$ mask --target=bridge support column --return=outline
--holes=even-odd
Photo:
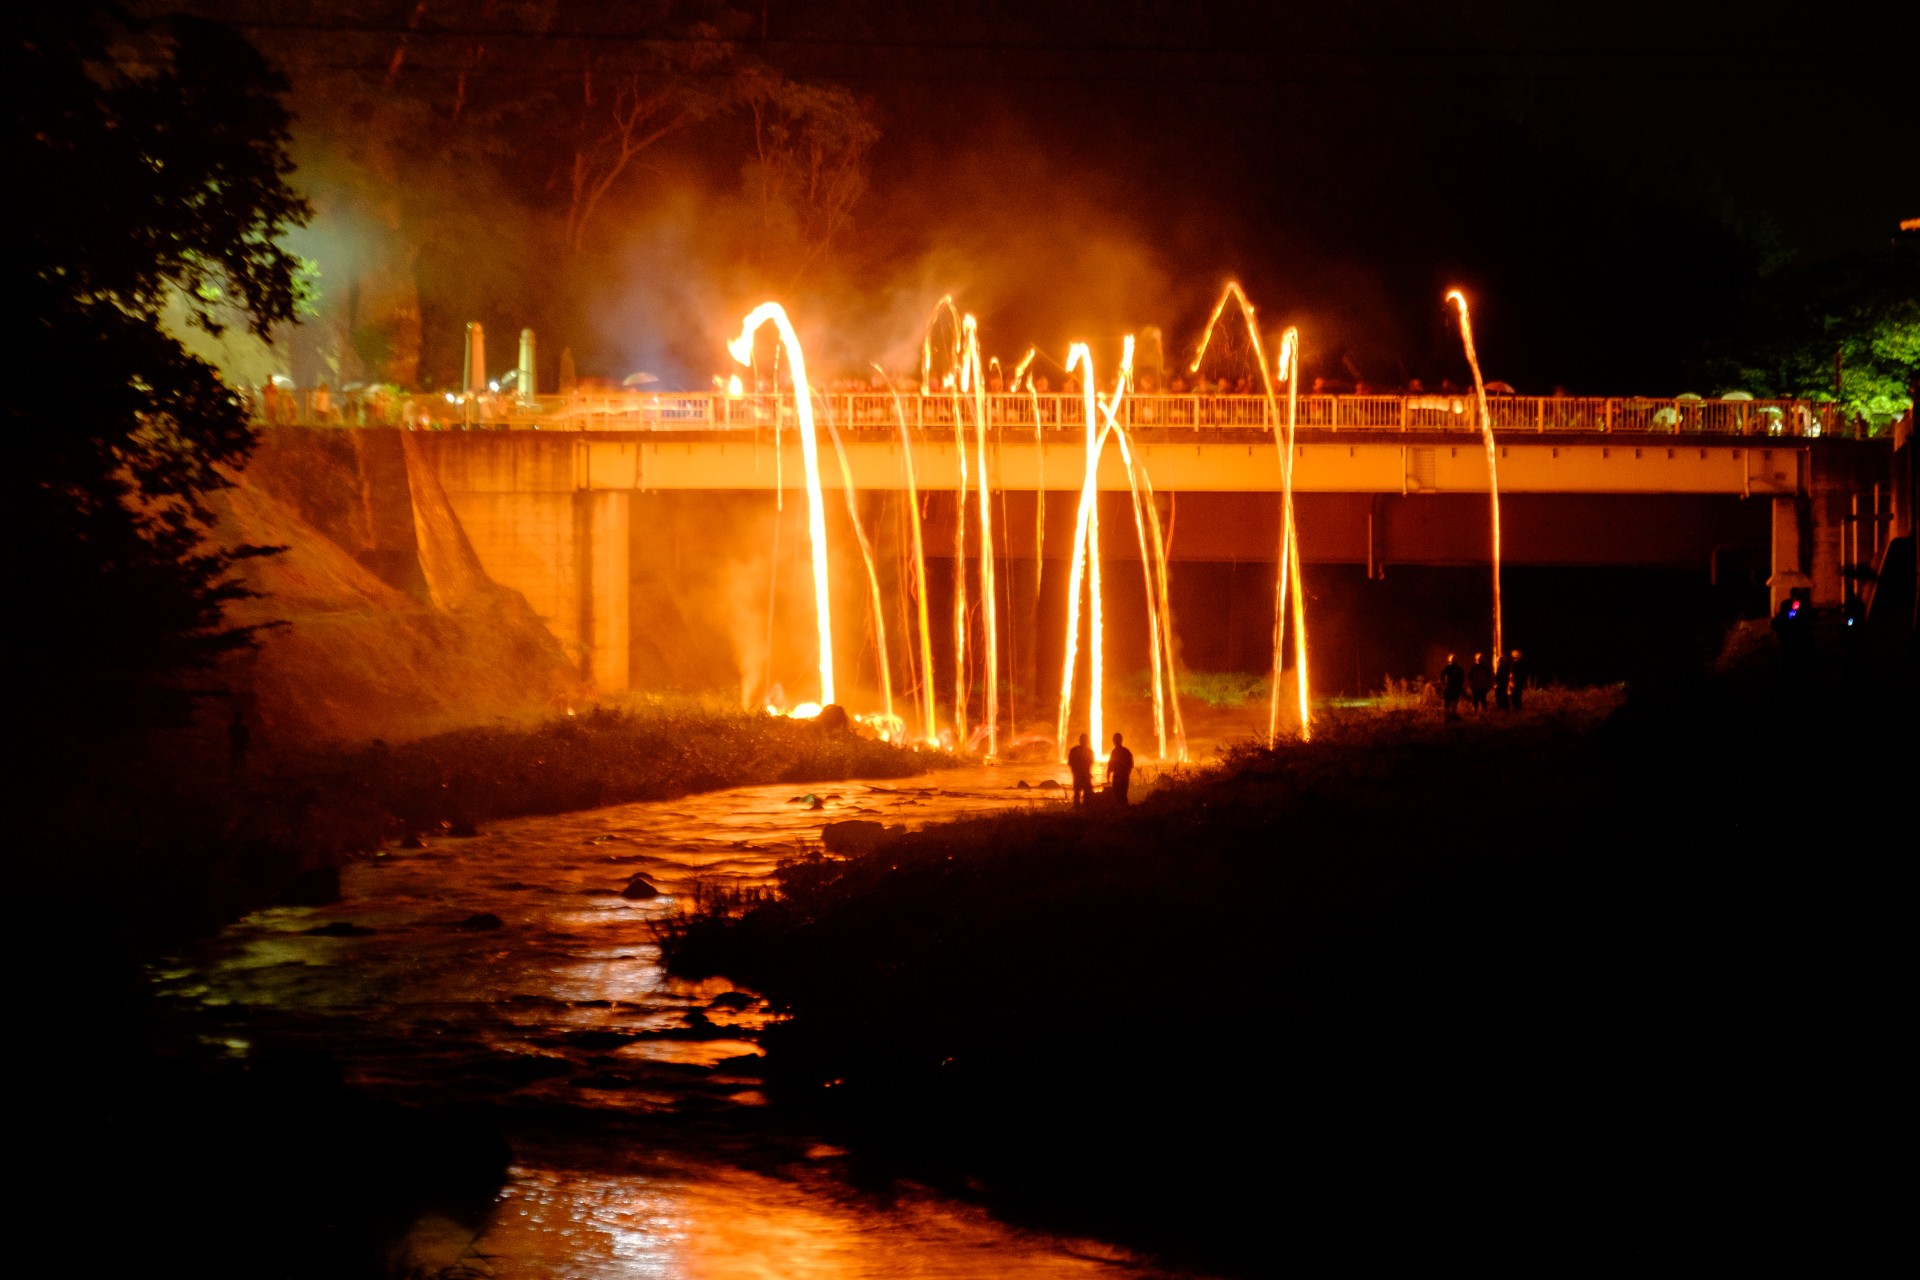
[[[575,535],[574,539],[579,595],[578,634],[582,675],[596,691],[605,693],[626,691],[630,680],[631,604],[630,542],[631,494],[625,491],[585,491],[574,494]]]
[[[1768,580],[1770,612],[1777,613],[1784,602],[1796,591],[1811,588],[1812,582],[1805,569],[1809,542],[1804,498],[1778,497],[1772,500],[1771,547],[1771,572]]]

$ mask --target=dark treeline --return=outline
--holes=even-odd
[[[775,295],[793,308],[823,370],[907,365],[931,302],[949,289],[980,316],[989,345],[1008,358],[1159,324],[1173,356],[1191,347],[1223,278],[1243,277],[1270,322],[1301,324],[1307,376],[1384,386],[1465,375],[1440,294],[1456,283],[1474,292],[1491,375],[1528,390],[1623,394],[1812,392],[1830,388],[1833,345],[1871,381],[1894,356],[1872,350],[1884,308],[1830,333],[1860,299],[1830,297],[1808,312],[1792,273],[1885,275],[1901,201],[1893,19],[1780,5],[1614,6],[1603,16],[1504,3],[1461,10],[1392,2],[1360,8],[1179,4],[1123,15],[1093,4],[904,7],[834,0],[648,8],[575,0],[503,10],[478,4],[255,5],[216,0],[193,9],[238,22],[291,76],[303,181],[322,214],[302,248],[320,265],[321,315],[298,340],[301,380],[388,377],[445,384],[458,375],[464,321],[507,335],[531,324],[551,342],[542,369],[550,385],[566,346],[583,372],[618,378],[638,369],[697,386],[725,363],[718,341],[748,306]],[[1753,308],[1796,313],[1782,332],[1754,332]],[[1848,388],[1864,402],[1887,387]]]

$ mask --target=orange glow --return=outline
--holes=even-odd
[[[1282,334],[1282,374],[1288,385],[1283,482],[1283,552],[1281,568],[1282,584],[1291,577],[1298,708],[1302,741],[1311,739],[1311,727],[1308,682],[1308,657],[1304,603],[1296,522],[1294,516],[1292,474],[1296,433],[1299,374],[1299,335],[1297,329],[1290,327]],[[1281,629],[1286,611],[1277,605],[1275,647],[1278,654]],[[1280,604],[1284,604],[1285,590],[1280,593]],[[1269,732],[1277,732],[1277,724],[1272,724]]]
[[[1296,646],[1296,660],[1301,738],[1308,739],[1311,732],[1306,659],[1304,602],[1298,587],[1297,556],[1293,515],[1292,484],[1293,437],[1297,411],[1297,330],[1287,330],[1292,349],[1283,338],[1282,371],[1289,381],[1289,410],[1284,434],[1271,370],[1262,346],[1254,308],[1237,281],[1229,281],[1207,324],[1189,371],[1197,373],[1216,326],[1230,301],[1236,301],[1246,324],[1262,380],[1262,385],[1281,463],[1282,491],[1281,545],[1276,578],[1276,606],[1270,710],[1269,745],[1277,741],[1283,670],[1283,644],[1289,580],[1293,580],[1292,607]]]
[[[1071,564],[1068,622],[1056,742],[1063,759],[1070,745],[1067,732],[1077,655],[1080,597],[1083,581],[1088,591],[1089,631],[1089,732],[1097,750],[1104,745],[1104,626],[1096,468],[1107,431],[1098,425],[1102,415],[1111,424],[1131,375],[1133,341],[1130,335],[1123,346],[1123,364],[1112,396],[1104,400],[1096,394],[1090,348],[1084,343],[1071,344],[1066,372],[1081,371],[1083,406],[1086,425],[1086,461]]]
[[[1108,424],[1115,432],[1126,464],[1133,493],[1137,529],[1141,534],[1143,567],[1149,608],[1149,624],[1154,630],[1149,648],[1154,662],[1155,715],[1161,757],[1186,762],[1188,758],[1173,655],[1174,649],[1168,563],[1150,477],[1143,458],[1136,468],[1127,433],[1110,419]],[[1174,752],[1170,758],[1166,752],[1165,727],[1170,712]],[[1165,691],[1163,697],[1161,685],[1161,667],[1165,673]],[[1146,525],[1140,528],[1143,507]]]
[[[955,436],[957,473],[952,599],[954,662],[954,697],[953,723],[955,746],[964,750],[967,739],[968,686],[966,656],[969,638],[966,614],[966,501],[968,486],[967,456],[960,383],[965,374],[963,323],[950,295],[943,296],[934,306],[923,337],[922,394],[927,395],[933,379],[932,348],[934,329],[944,314],[952,327],[955,344],[950,366],[940,379],[939,386],[950,394]]]
[[[922,731],[924,739],[931,745],[939,745],[935,711],[932,646],[929,619],[927,574],[917,487],[913,463],[912,443],[904,411],[897,390],[889,377],[887,383],[894,407],[901,435],[910,521],[921,659]],[[874,368],[886,378],[884,371],[876,364]]]
[[[1033,417],[1036,466],[1035,561],[1035,599],[1039,599],[1044,567],[1045,499],[1046,490],[1044,462],[1045,454],[1041,415],[1037,390],[1028,371],[1037,353],[1037,348],[1030,347],[1015,369],[1008,391],[1016,393],[1024,376]]]
[[[1491,507],[1492,618],[1492,656],[1497,666],[1503,654],[1501,587],[1501,532],[1496,450],[1488,401],[1472,333],[1468,304],[1463,292],[1457,288],[1447,292],[1446,299],[1457,307],[1464,348],[1475,382],[1476,396],[1488,466]]]
[[[791,364],[809,501],[808,522],[815,595],[819,675],[822,703],[832,704],[835,700],[832,631],[827,552],[816,435],[804,357],[799,341],[784,309],[777,303],[766,301],[746,316],[740,335],[727,345],[736,362],[746,366],[751,360],[754,334],[764,323],[774,324]]]
[[[1127,473],[1142,570],[1149,636],[1149,666],[1157,751],[1160,758],[1167,759],[1166,695],[1163,668],[1163,634],[1159,593],[1156,589],[1154,556],[1150,550],[1146,518],[1142,498],[1142,479],[1145,465],[1136,463],[1128,433],[1116,420],[1111,409],[1106,409],[1107,417],[1102,433],[1111,432],[1120,450]]]
[[[976,318],[970,314],[963,317],[964,355],[962,365],[962,382],[971,387],[975,415],[980,517],[980,587],[984,616],[983,669],[985,688],[986,759],[997,757],[998,684],[997,679],[998,630],[987,445],[987,390],[982,371]]]
[[[886,636],[884,609],[874,556],[858,510],[857,495],[847,454],[829,413],[827,417],[828,430],[835,449],[843,484],[843,491],[849,515],[866,569],[870,591],[870,604],[876,651],[876,663],[879,674],[883,699],[883,715],[887,723],[897,722],[894,713],[889,654]]]

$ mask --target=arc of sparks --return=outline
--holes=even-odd
[[[1127,467],[1141,554],[1148,613],[1151,670],[1156,730],[1160,757],[1185,762],[1188,758],[1175,669],[1168,564],[1151,481],[1143,455],[1136,465],[1129,433],[1115,420],[1113,409],[1102,409],[1108,418],[1102,435],[1111,430],[1121,450],[1123,461]],[[1169,712],[1174,740],[1174,754],[1169,758],[1166,747]]]
[[[1037,348],[1031,346],[1016,367],[1009,388],[1009,393],[1017,393],[1024,377],[1033,417],[1037,475],[1036,483],[1035,546],[1036,573],[1035,582],[1035,597],[1037,602],[1043,571],[1044,559],[1045,503],[1044,448],[1041,414],[1037,390],[1028,371],[1037,354]]]
[[[1502,631],[1500,506],[1497,473],[1497,456],[1491,416],[1484,383],[1473,337],[1468,303],[1462,290],[1456,288],[1446,293],[1446,300],[1454,303],[1457,309],[1465,352],[1474,378],[1477,403],[1488,467],[1491,510],[1492,618],[1492,658],[1497,667],[1504,653]]]
[[[998,627],[987,442],[987,392],[982,371],[976,318],[970,314],[963,317],[964,360],[962,380],[970,382],[975,416],[980,528],[980,580],[984,629],[982,659],[985,693],[984,717],[987,740],[987,760],[997,757],[998,684],[997,679]]]
[[[1143,508],[1140,476],[1144,469],[1144,464],[1136,465],[1129,434],[1115,419],[1112,409],[1102,408],[1108,417],[1102,435],[1111,433],[1118,445],[1127,474],[1143,575],[1148,618],[1150,674],[1157,752],[1161,759],[1168,759],[1165,684],[1163,673],[1163,636],[1156,592],[1154,557],[1149,548],[1146,517]]]
[[[874,368],[886,379],[901,434],[911,529],[922,676],[921,682],[923,735],[929,745],[938,745],[933,676],[933,657],[929,615],[927,572],[917,487],[912,454],[912,443],[904,411],[897,388],[879,365],[875,363]]]
[[[858,511],[857,494],[848,457],[829,410],[825,415],[828,432],[836,453],[848,512],[867,573],[870,595],[870,605],[875,637],[876,661],[879,672],[883,697],[883,711],[888,724],[895,724],[889,654],[887,643],[883,604],[873,552]]]
[[[811,398],[802,347],[782,305],[767,301],[748,313],[739,336],[728,344],[728,351],[743,366],[751,361],[754,335],[763,324],[773,323],[790,360],[808,492],[808,524],[814,583],[821,705],[835,703],[833,644],[826,540],[817,443]]]
[[[968,685],[966,660],[969,630],[966,612],[966,501],[968,485],[967,455],[961,381],[966,377],[964,323],[950,295],[943,295],[931,311],[923,338],[922,396],[931,395],[933,331],[943,315],[950,321],[954,336],[954,346],[949,368],[940,382],[949,393],[955,434],[958,481],[956,490],[952,604],[954,664],[954,704],[953,721],[956,746],[964,747],[967,740]]]
[[[1292,474],[1294,420],[1292,408],[1284,434],[1271,369],[1262,346],[1254,308],[1237,281],[1229,281],[1205,328],[1189,372],[1197,373],[1214,331],[1229,302],[1236,302],[1245,321],[1261,375],[1269,422],[1273,425],[1282,471],[1282,515],[1281,544],[1276,583],[1276,616],[1270,713],[1269,746],[1277,741],[1280,691],[1283,684],[1283,648],[1281,644],[1289,578],[1293,580],[1292,606],[1295,635],[1299,711],[1303,741],[1311,735],[1306,663],[1304,602],[1298,589],[1299,573],[1293,565],[1298,555],[1294,534]],[[1294,357],[1297,364],[1297,330],[1291,330],[1296,346]],[[1289,405],[1298,405],[1296,396]]]
[[[1304,598],[1296,524],[1294,516],[1292,480],[1295,434],[1297,421],[1299,336],[1297,328],[1290,327],[1284,331],[1282,341],[1282,373],[1288,385],[1285,455],[1283,470],[1283,540],[1281,565],[1282,583],[1290,579],[1292,588],[1297,694],[1303,742],[1311,737],[1308,690],[1308,657],[1306,639]],[[1276,600],[1275,650],[1278,654],[1286,612],[1284,590]],[[1273,708],[1270,714],[1270,734],[1277,734],[1278,687],[1276,683]]]
[[[1077,657],[1080,599],[1083,582],[1088,592],[1089,634],[1089,732],[1096,744],[1104,743],[1103,704],[1104,700],[1103,601],[1097,496],[1097,465],[1106,434],[1098,427],[1102,411],[1101,400],[1095,389],[1091,352],[1087,343],[1071,344],[1066,369],[1070,375],[1078,367],[1082,376],[1083,413],[1086,424],[1086,461],[1070,572],[1068,621],[1057,727],[1057,744],[1063,759],[1068,748],[1067,729]],[[1124,347],[1124,364],[1104,413],[1109,419],[1117,411],[1130,371],[1132,344],[1130,339]]]

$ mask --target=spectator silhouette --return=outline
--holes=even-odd
[[[1494,703],[1497,710],[1506,711],[1511,709],[1510,692],[1511,679],[1510,662],[1505,656],[1496,653],[1494,660],[1494,682],[1493,687]]]
[[[1067,761],[1071,774],[1073,790],[1073,806],[1078,807],[1090,804],[1093,796],[1093,786],[1091,774],[1095,759],[1088,734],[1081,734],[1077,745],[1068,752]]]
[[[1457,706],[1465,690],[1466,672],[1458,663],[1456,655],[1450,653],[1447,657],[1447,663],[1440,676],[1442,696],[1446,720],[1458,720]]]
[[[1508,681],[1511,709],[1517,712],[1523,709],[1523,698],[1529,679],[1529,672],[1521,651],[1518,648],[1511,650],[1505,667]]]
[[[1493,672],[1485,654],[1476,653],[1469,673],[1468,686],[1471,702],[1476,712],[1484,712],[1487,708],[1487,699],[1493,683]]]
[[[1107,778],[1110,791],[1116,804],[1123,807],[1127,805],[1131,774],[1134,767],[1133,752],[1123,744],[1122,734],[1117,732],[1112,735],[1113,749],[1107,767]]]

